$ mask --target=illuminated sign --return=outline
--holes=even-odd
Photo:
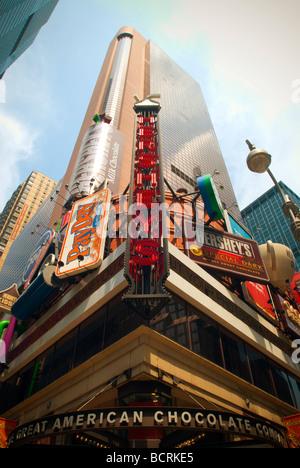
[[[49,248],[53,240],[55,235],[55,230],[49,229],[40,237],[30,257],[24,270],[22,279],[24,284],[24,288],[27,288],[34,275],[37,271]]]
[[[300,414],[296,414],[291,416],[285,417],[283,419],[285,426],[287,430],[287,436],[290,448],[300,448]]]
[[[203,241],[202,245],[195,242],[189,242],[188,254],[191,259],[200,265],[225,272],[229,274],[234,274],[241,277],[258,280],[262,282],[268,282],[269,279],[259,252],[258,245],[256,241],[220,231],[204,227]]]
[[[17,300],[19,296],[19,295],[16,284],[14,284],[9,288],[5,290],[0,291],[0,312],[10,312],[13,305]]]
[[[180,429],[185,431],[189,430],[193,431],[198,430],[206,432],[219,432],[244,435],[248,437],[262,440],[278,447],[282,447],[286,444],[284,437],[279,429],[265,421],[235,413],[210,410],[204,410],[200,408],[154,407],[122,407],[87,410],[46,416],[41,419],[32,421],[15,429],[8,439],[9,446],[13,446],[43,437],[69,432],[109,430],[136,428],[164,428],[176,430]]]
[[[111,194],[110,190],[106,189],[77,201],[73,205],[72,210],[56,271],[57,277],[65,277],[79,274],[88,269],[96,268],[101,265],[103,258],[105,243],[107,222],[109,213]]]
[[[220,219],[224,217],[224,212],[223,207],[216,188],[213,179],[211,175],[208,174],[204,176],[197,177],[197,182],[205,208],[209,216],[213,219]]]
[[[159,126],[158,115],[160,108],[159,102],[149,99],[136,103],[134,109],[137,115],[136,125],[135,153],[132,160],[128,216],[128,236],[126,246],[126,258],[124,274],[129,283],[129,288],[123,298],[126,302],[140,313],[148,318],[152,316],[169,301],[170,297],[164,288],[164,283],[169,273],[168,266],[168,249],[166,236],[163,235],[163,223],[162,218],[166,216],[164,198],[164,182],[160,152]]]
[[[7,448],[7,439],[10,434],[16,427],[16,421],[0,418],[0,448]]]
[[[230,214],[229,214],[227,210],[224,210],[224,217],[227,229],[227,231],[236,235],[237,235],[251,239],[252,239],[252,236],[251,236],[249,231],[243,226]]]
[[[15,224],[12,232],[10,238],[10,240],[15,240],[22,227],[23,223],[25,219],[25,216],[28,210],[28,205],[24,204],[21,211]]]
[[[274,319],[276,319],[270,295],[268,289],[266,285],[247,281],[241,284],[245,300],[247,302],[258,310],[266,313]]]

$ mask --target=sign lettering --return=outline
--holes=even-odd
[[[262,420],[231,413],[190,408],[162,407],[138,407],[132,408],[119,407],[83,411],[71,413],[58,414],[30,422],[16,429],[8,438],[8,445],[12,447],[25,443],[30,439],[35,439],[55,434],[88,430],[112,430],[128,428],[161,428],[190,430],[194,431],[198,429],[208,432],[213,431],[235,434],[241,434],[256,439],[260,439],[278,447],[283,447],[285,443],[284,436],[278,428]]]
[[[73,204],[72,210],[66,232],[56,272],[57,277],[65,277],[82,273],[86,269],[97,268],[102,263],[105,243],[106,231],[108,217],[110,204],[111,193],[108,188],[78,201]]]
[[[204,244],[193,242],[189,242],[188,254],[191,259],[200,265],[230,273],[249,279],[255,279],[265,283],[269,282],[269,278],[259,252],[258,246],[256,241],[231,234],[226,232],[220,231],[205,227],[202,240]]]

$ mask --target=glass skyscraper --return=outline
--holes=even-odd
[[[254,238],[259,244],[263,244],[270,240],[275,243],[280,243],[291,248],[294,254],[296,262],[296,271],[300,271],[300,246],[293,236],[290,226],[290,220],[286,218],[282,210],[283,199],[275,186],[274,186],[254,201],[241,211],[244,223],[251,232]],[[296,205],[300,207],[300,197],[282,182],[279,183],[283,191]]]
[[[0,47],[1,51],[0,66],[0,79],[8,67],[33,43],[41,27],[47,22],[59,0],[2,0],[0,4]]]
[[[124,26],[111,42],[86,113],[67,171],[61,182],[57,202],[53,200],[48,203],[49,227],[55,228],[62,214],[62,200],[67,199],[70,191],[74,193],[74,187],[81,191],[87,190],[91,180],[99,184],[103,181],[109,153],[117,142],[121,146],[117,170],[118,176],[113,184],[109,181],[108,186],[114,194],[122,193],[129,183],[133,141],[134,115],[133,106],[135,93],[142,99],[152,93],[160,94],[161,109],[160,116],[161,140],[164,176],[174,191],[183,188],[190,192],[195,191],[196,175],[214,174],[214,179],[222,204],[238,219],[242,219],[228,173],[199,83],[195,80],[153,42],[148,41],[132,28]],[[93,130],[95,114],[104,114],[111,119],[110,123],[101,122],[97,125],[103,127],[91,141],[89,135]],[[15,256],[12,249],[4,265],[4,271],[12,272],[15,268]],[[24,230],[18,243],[32,246],[32,236],[28,230]],[[0,288],[6,287],[13,277],[1,275],[0,280]],[[34,221],[45,228],[40,228],[40,236],[47,228],[45,218],[39,223],[38,212]],[[25,253],[22,249],[19,253],[18,268],[26,263]],[[99,160],[99,153],[104,154]]]
[[[227,169],[218,142],[199,83],[195,80],[154,43],[150,41],[149,45],[150,51],[150,93],[160,93],[161,97],[161,128],[162,150],[165,175],[168,181],[176,190],[180,187],[186,188],[191,193],[195,186],[196,175],[214,174],[216,170],[220,173],[213,176],[222,202],[235,216],[240,217],[235,196]]]
[[[14,282],[19,296],[0,319],[0,336],[8,350],[5,366],[0,367],[0,417],[18,424],[7,440],[10,447],[51,445],[109,448],[159,448],[165,451],[178,448],[259,447],[287,447],[283,418],[298,413],[300,408],[300,369],[292,354],[291,338],[300,336],[295,320],[283,328],[284,311],[277,293],[272,291],[254,240],[234,235],[225,218],[213,220],[199,192],[194,196],[197,175],[214,174],[220,198],[234,218],[241,217],[226,168],[199,84],[157,46],[130,27],[123,27],[111,41],[64,177],[16,239],[9,252],[0,276],[0,292],[3,298]],[[136,241],[129,215],[135,189],[138,212],[144,199],[149,214],[153,202],[165,201],[171,207],[168,238],[157,241],[151,226],[151,237],[143,237],[150,222],[161,229],[165,216],[136,217]],[[111,197],[107,234],[98,265],[87,269],[84,257],[94,251],[95,234],[106,210],[98,200],[106,191]],[[188,227],[195,227],[196,215],[204,207],[204,246],[188,245]],[[254,280],[255,291],[258,303],[252,298],[248,284]],[[184,205],[183,222],[176,205]],[[60,271],[69,263],[73,271]],[[168,183],[164,191],[163,176]],[[134,307],[127,306],[133,298]]]

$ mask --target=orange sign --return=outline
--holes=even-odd
[[[283,418],[285,426],[287,430],[287,436],[290,448],[300,448],[300,414],[290,416],[286,417]]]
[[[106,230],[110,206],[111,192],[107,188],[101,191],[77,201],[73,205],[71,214],[59,259],[56,275],[59,277],[65,277],[82,273],[87,269],[97,268],[102,263],[106,237]]]
[[[6,419],[0,418],[0,448],[7,448],[7,444],[6,442],[9,435],[16,427],[16,422],[12,420],[8,420]]]

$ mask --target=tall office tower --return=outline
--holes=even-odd
[[[32,171],[28,178],[16,189],[6,204],[0,216],[0,270],[1,270],[7,255],[13,243],[19,234],[50,194],[57,183],[40,172]]]
[[[32,44],[41,28],[48,20],[57,4],[59,0],[3,0],[0,5],[0,47],[1,51],[0,72],[1,79],[8,67]]]
[[[284,214],[282,207],[282,198],[276,187],[274,186],[246,207],[241,212],[245,226],[250,230],[254,238],[260,245],[270,240],[276,243],[280,243],[289,247],[293,252],[296,263],[296,271],[300,271],[300,245],[295,239],[290,228],[290,220]],[[300,208],[300,198],[288,187],[280,180],[279,184],[285,194]]]
[[[0,274],[0,366],[0,416],[10,435],[5,442],[11,447],[49,445],[113,448],[115,455],[118,448],[162,448],[161,462],[169,450],[185,447],[288,447],[287,429],[296,427],[290,416],[300,411],[299,350],[293,348],[293,340],[300,336],[300,319],[285,281],[295,274],[288,254],[275,254],[277,269],[269,268],[269,254],[264,254],[238,219],[238,211],[231,211],[235,198],[199,86],[155,45],[130,27],[120,29],[110,45],[64,178],[16,239]],[[193,451],[188,459],[186,451],[180,454],[181,461],[192,461]],[[218,183],[225,186],[218,194]]]
[[[117,34],[111,43],[86,113],[62,187],[62,197],[69,196],[64,187],[67,183],[73,195],[79,192],[89,193],[91,185],[95,186],[107,178],[109,183],[108,187],[115,193],[121,193],[129,182],[130,167],[134,121],[132,114],[133,95],[143,98],[150,94],[160,94],[161,110],[160,120],[161,124],[161,143],[165,177],[173,189],[185,188],[189,192],[194,192],[196,183],[196,175],[212,174],[222,202],[237,218],[241,219],[232,185],[225,164],[199,84],[156,45],[152,41],[148,41],[131,28],[125,27]],[[112,119],[96,123],[92,120],[96,113]],[[103,146],[106,152],[103,157]]]

